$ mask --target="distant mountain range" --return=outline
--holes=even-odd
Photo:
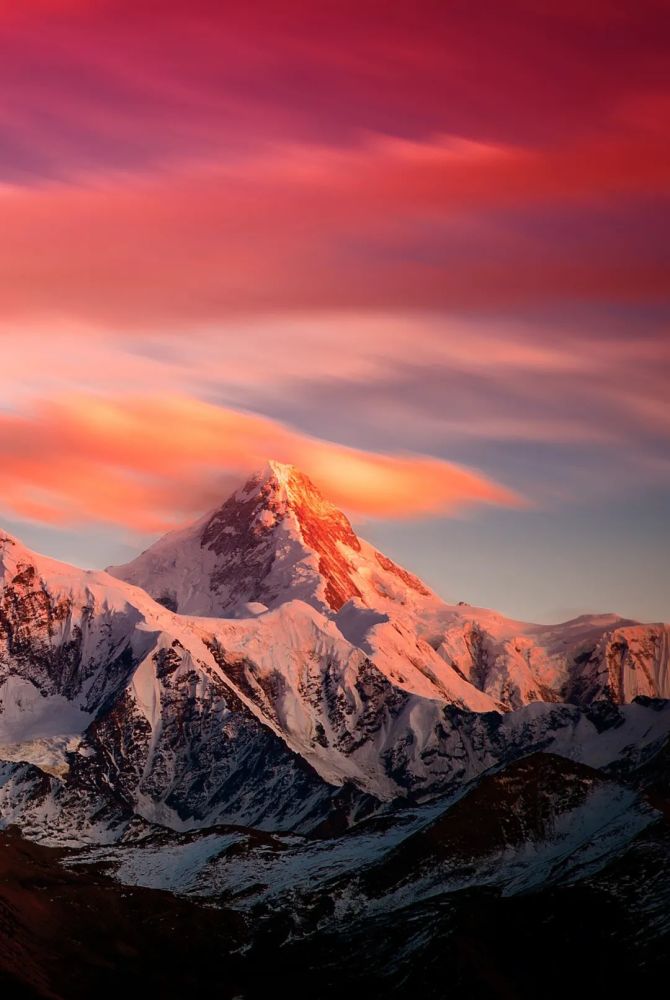
[[[516,622],[484,609],[446,603],[415,576],[357,537],[348,519],[298,470],[272,461],[220,506],[189,527],[170,533],[128,564],[101,572],[83,571],[35,554],[0,531],[0,820],[69,868],[84,894],[101,871],[127,885],[157,889],[219,907],[248,952],[304,970],[305,995],[332,997],[355,982],[343,956],[367,948],[366,995],[408,995],[415,989],[442,997],[435,954],[454,950],[461,913],[503,912],[502,898],[533,898],[527,910],[548,923],[569,912],[571,892],[583,894],[601,921],[605,896],[623,900],[646,930],[644,948],[626,951],[622,924],[614,926],[607,945],[628,958],[631,974],[648,975],[657,968],[644,949],[659,957],[667,947],[670,920],[661,916],[668,892],[670,627],[595,614],[550,627]],[[29,995],[68,995],[47,972],[22,983]],[[234,997],[263,986],[257,972],[242,968]],[[652,866],[656,888],[630,885]],[[386,944],[402,926],[404,946],[386,955]],[[517,977],[504,995],[525,995],[526,981]],[[315,987],[316,968],[329,962],[329,980]],[[472,995],[496,995],[494,986],[479,981]],[[17,964],[5,970],[17,990],[22,979]],[[526,930],[539,948],[539,925]]]

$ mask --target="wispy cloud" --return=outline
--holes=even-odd
[[[517,505],[523,501],[514,492],[471,470],[423,456],[402,456],[359,451],[303,435],[269,419],[181,397],[107,399],[85,396],[37,405],[32,412],[0,414],[0,494],[3,510],[17,516],[61,525],[88,520],[124,525],[139,531],[158,531],[221,501],[231,481],[261,465],[269,457],[294,463],[311,474],[333,501],[358,514],[401,517],[444,513],[477,503]]]
[[[605,142],[540,153],[442,141],[426,144],[383,140],[353,151],[283,148],[236,166],[216,164],[153,176],[98,178],[78,185],[54,184],[38,187],[6,187],[0,193],[4,237],[0,246],[0,314],[9,317],[61,316],[138,328],[213,322],[236,314],[323,309],[493,309],[562,299],[631,302],[667,299],[666,268],[654,245],[599,238],[596,252],[588,230],[581,241],[571,235],[566,248],[558,227],[550,237],[496,217],[495,212],[584,200],[599,202],[616,194],[670,194],[670,153],[660,142],[633,145]]]
[[[667,481],[668,257],[665,217],[670,199],[668,14],[658,0],[539,3],[343,0],[337,4],[155,0],[0,0],[0,498],[3,512],[54,524],[104,519],[110,538],[125,524],[151,532],[213,504],[248,467],[271,455],[304,465],[334,499],[357,513],[390,517],[438,513],[479,502],[516,504],[504,482],[539,506],[555,497],[612,508],[627,490],[642,498]]]

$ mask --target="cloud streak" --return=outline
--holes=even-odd
[[[0,314],[9,317],[62,316],[144,329],[216,321],[235,314],[324,309],[484,309],[562,299],[632,301],[667,300],[666,266],[653,245],[615,240],[595,245],[587,232],[566,250],[558,233],[550,239],[490,214],[536,204],[555,206],[634,193],[670,195],[670,153],[655,140],[634,151],[612,143],[539,154],[442,140],[427,145],[385,140],[355,151],[283,149],[235,167],[218,164],[155,177],[98,179],[76,187],[58,184],[37,188],[6,187],[0,194],[4,236],[0,248]]]
[[[182,397],[107,399],[87,396],[39,404],[31,413],[0,413],[0,498],[6,514],[62,525],[87,521],[109,522],[143,532],[163,530],[220,502],[233,481],[263,464],[267,456],[293,463],[313,476],[329,498],[354,514],[381,517],[412,517],[451,512],[478,503],[516,506],[523,502],[517,494],[478,473],[453,464],[421,456],[402,456],[360,451],[299,434],[275,421]]]
[[[558,496],[573,503],[595,494],[615,496],[658,483],[662,467],[657,463],[670,438],[666,402],[670,344],[660,323],[650,326],[634,340],[610,321],[601,330],[583,331],[579,326],[538,329],[533,322],[475,322],[455,317],[419,314],[318,313],[293,316],[242,317],[190,334],[110,334],[105,328],[67,324],[36,327],[8,324],[0,334],[10,345],[0,367],[0,397],[14,413],[30,413],[40,399],[40,412],[68,392],[81,399],[111,399],[122,409],[124,398],[151,396],[192,401],[195,413],[201,403],[271,418],[321,440],[328,439],[366,451],[427,453],[484,469],[540,504]],[[272,434],[265,445],[253,444],[259,461],[278,450],[277,436]],[[95,422],[90,433],[101,433]]]
[[[623,112],[634,121],[667,90],[668,16],[663,4],[648,0],[626,5],[594,0],[587,4],[500,3],[488,0],[472,5],[426,0],[412,3],[341,0],[336,4],[294,0],[290,5],[264,0],[248,5],[195,0],[186,6],[179,0],[100,0],[96,3],[59,0],[0,3],[0,89],[12,97],[4,113],[5,170],[17,177],[64,177],[92,167],[137,168],[182,158],[185,149],[196,155],[232,155],[279,137],[294,142],[352,144],[365,132],[417,138],[440,132],[492,141],[535,145],[608,129]]]
[[[604,522],[624,501],[634,505],[629,531],[654,532],[653,493],[667,491],[669,268],[666,216],[670,200],[668,11],[659,0],[571,2],[406,0],[224,4],[217,0],[29,0],[0,2],[0,498],[3,514],[34,519],[27,531],[40,540],[39,522],[58,526],[52,535],[86,561],[78,525],[100,523],[99,550],[127,526],[153,532],[215,504],[244,472],[270,455],[305,465],[332,498],[360,516],[419,518],[482,502],[504,506],[520,501],[499,483],[508,483],[537,507],[597,505]],[[497,521],[503,537],[514,517],[490,511],[478,524]],[[440,527],[430,525],[430,560],[436,561]],[[608,546],[616,550],[621,528],[610,531]]]

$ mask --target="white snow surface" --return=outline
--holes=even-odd
[[[94,718],[93,714],[86,712],[61,695],[45,696],[29,681],[17,675],[10,675],[0,685],[0,703],[2,710],[0,717],[0,744],[14,744],[18,742],[29,742],[51,737],[66,737],[81,734]]]

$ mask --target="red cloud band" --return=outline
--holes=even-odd
[[[353,152],[289,147],[236,167],[222,165],[142,179],[113,178],[79,187],[5,188],[0,194],[4,236],[0,245],[0,315],[54,315],[85,318],[143,328],[220,319],[232,313],[331,308],[496,307],[507,303],[569,299],[653,300],[667,296],[666,268],[652,246],[629,250],[626,241],[569,246],[494,222],[491,211],[601,200],[609,196],[670,192],[670,149],[656,136],[599,143],[542,152],[443,142],[422,145],[386,140]]]

